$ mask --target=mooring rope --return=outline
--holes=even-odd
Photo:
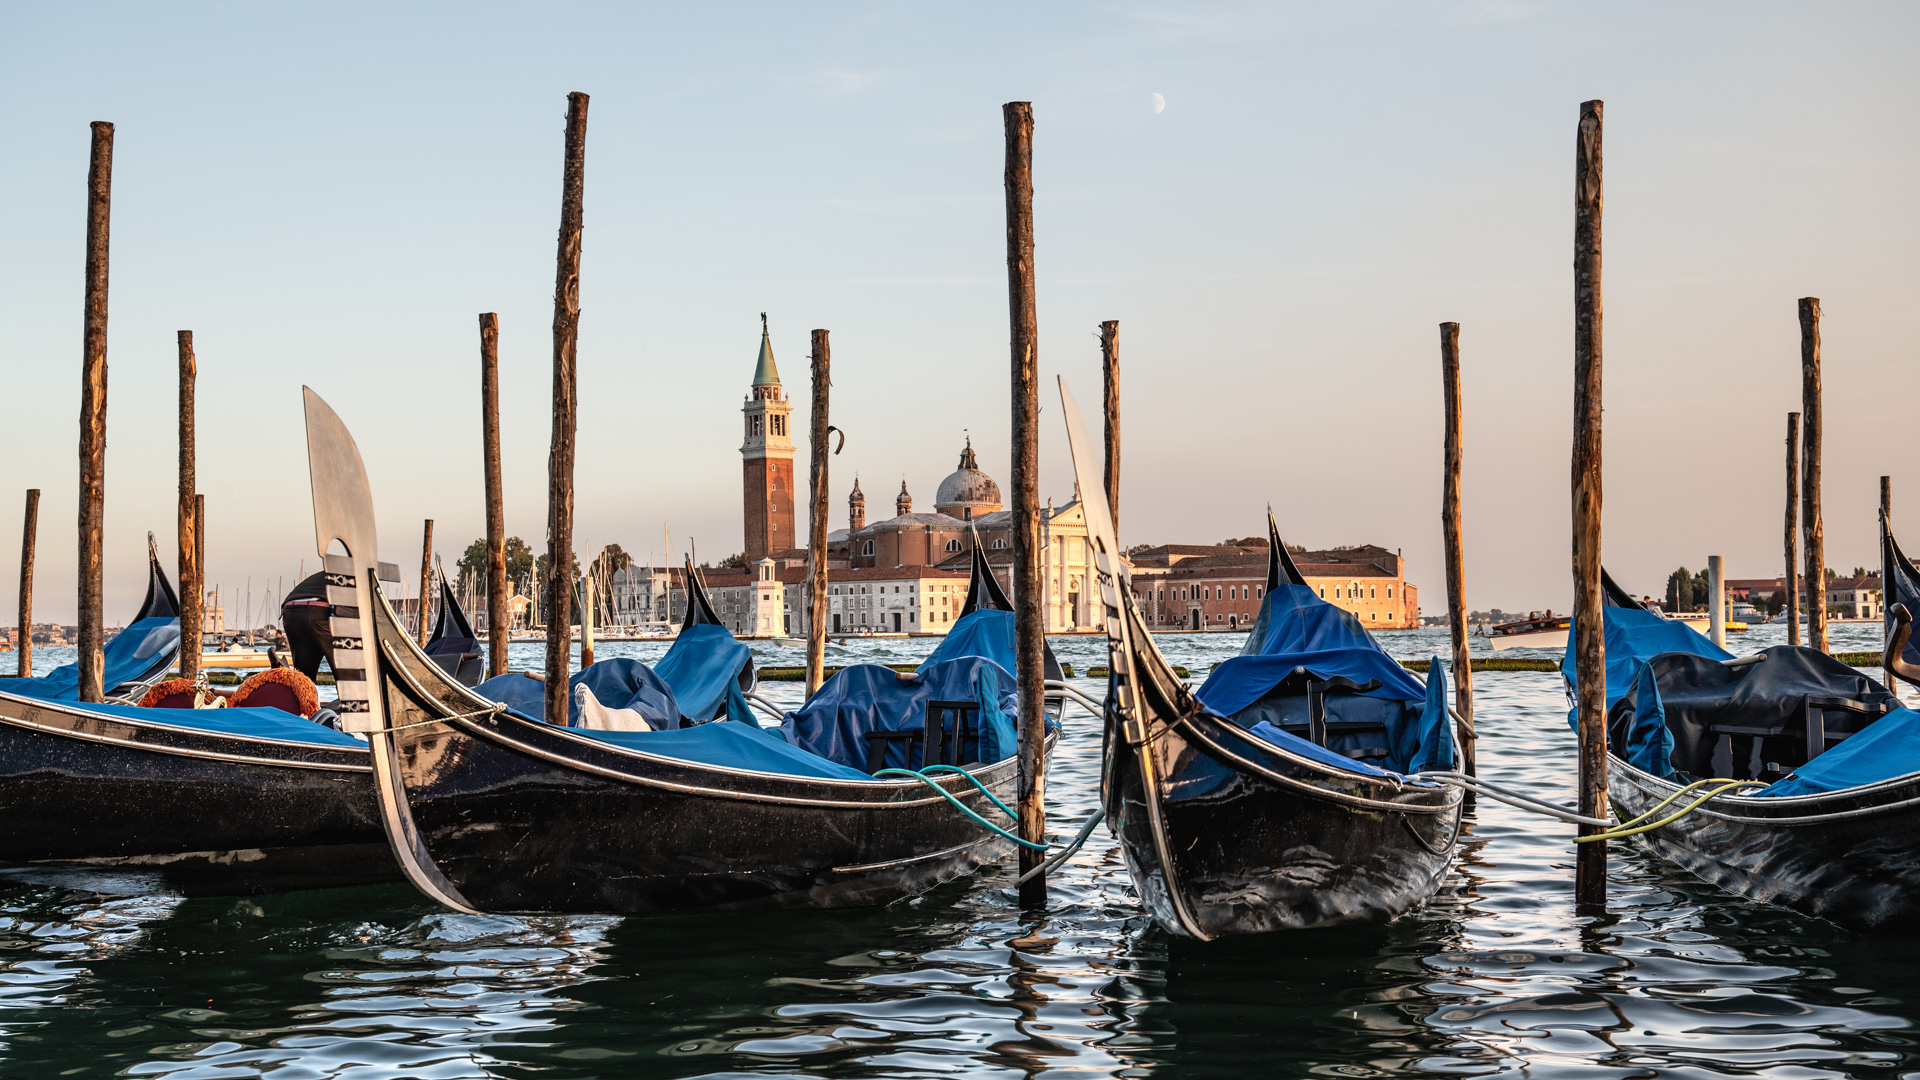
[[[498,715],[506,711],[509,707],[503,703],[497,703],[487,709],[445,716],[435,716],[425,720],[406,724],[370,729],[363,732],[353,732],[357,734],[390,733],[454,720],[469,719]]]
[[[1497,784],[1457,773],[1436,771],[1412,774],[1412,779],[1425,780],[1448,784],[1524,810],[1570,823],[1609,829],[1614,824],[1611,820],[1582,815],[1564,807],[1542,801]]]
[[[1016,878],[1015,885],[1021,884],[1033,877],[1047,875],[1064,863],[1080,850],[1090,836],[1095,826],[1104,820],[1106,810],[1101,808],[1091,815],[1082,826],[1075,838],[1065,849]]]
[[[1029,850],[1046,851],[1050,845],[1028,841],[988,821],[963,803],[934,779],[923,772],[909,769],[884,768],[875,772],[874,776],[896,775],[913,777],[925,783],[969,818],[984,828]],[[997,805],[1011,816],[1017,816],[997,799],[992,799]]]
[[[1602,840],[1617,839],[1640,834],[1666,826],[1692,813],[1716,796],[1731,789],[1744,786],[1766,786],[1750,780],[1729,780],[1722,778],[1709,778],[1695,781],[1676,791],[1645,812],[1604,832],[1575,838],[1574,843],[1584,843]],[[1639,824],[1689,791],[1705,785],[1718,785],[1682,809],[1663,819],[1645,824]]]

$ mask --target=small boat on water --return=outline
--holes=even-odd
[[[425,896],[458,911],[628,913],[694,909],[879,904],[918,893],[1000,857],[1008,842],[978,824],[1014,793],[1017,776],[1013,681],[991,650],[1011,650],[1011,612],[978,611],[964,636],[960,624],[912,677],[867,664],[842,671],[772,733],[757,725],[738,680],[725,679],[722,719],[659,730],[602,730],[551,725],[461,687],[423,655],[401,626],[371,570],[377,561],[372,502],[359,452],[338,416],[309,389],[306,400],[317,536],[334,589],[335,637],[363,647],[342,651],[341,708],[370,737],[379,813],[404,874]],[[878,777],[875,772],[914,764],[947,767],[932,776]]]
[[[133,621],[106,643],[103,652],[103,683],[107,702],[137,703],[146,692],[165,677],[177,660],[181,638],[178,596],[159,563],[153,535],[148,534],[149,584],[143,603]],[[79,667],[77,662],[57,668],[42,676],[0,679],[0,692],[50,701],[79,701]]]
[[[1085,503],[1108,636],[1110,667],[1102,793],[1107,823],[1118,840],[1142,902],[1167,932],[1199,939],[1390,918],[1429,899],[1444,874],[1460,829],[1463,795],[1459,788],[1410,775],[1453,768],[1455,748],[1442,663],[1436,661],[1425,686],[1385,653],[1351,614],[1319,598],[1293,565],[1271,519],[1267,590],[1243,653],[1219,665],[1196,694],[1186,688],[1156,647],[1137,609],[1105,502],[1096,498]],[[1081,490],[1099,491],[1101,482],[1077,407],[1062,381],[1060,395]]]
[[[1571,627],[1571,619],[1567,616],[1557,616],[1550,611],[1543,616],[1491,626],[1487,636],[1489,648],[1495,650],[1519,648],[1548,649],[1565,648]]]
[[[1603,575],[1610,799],[1622,821],[1675,812],[1698,800],[1698,807],[1639,837],[1653,852],[1711,883],[1752,899],[1787,906],[1862,929],[1906,928],[1920,915],[1920,714],[1903,707],[1885,685],[1815,649],[1780,645],[1737,659],[1701,635],[1647,610]],[[1920,676],[1920,666],[1907,666],[1905,607],[1885,665],[1909,680]],[[1889,532],[1883,532],[1884,549],[1910,573]],[[1562,673],[1574,685],[1571,648]]]
[[[120,702],[90,706],[72,696],[41,693],[61,680],[0,680],[0,803],[7,811],[8,828],[0,833],[0,867],[115,867],[160,872],[187,889],[220,892],[391,879],[398,874],[377,821],[366,743],[277,707],[194,708],[197,695],[184,679],[180,695],[161,680],[171,668],[178,641],[177,602],[150,548],[150,588],[141,616],[107,647],[107,670]],[[145,697],[161,696],[178,707],[144,707],[124,703],[134,687]],[[157,634],[173,643],[170,648],[149,649]]]

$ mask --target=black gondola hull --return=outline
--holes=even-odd
[[[0,811],[10,827],[0,833],[0,866],[57,864],[155,868],[177,875],[232,877],[243,888],[390,880],[399,875],[378,823],[367,753],[351,747],[243,738],[212,732],[89,714],[77,707],[0,697]]]
[[[708,909],[873,906],[918,894],[1004,857],[1013,845],[980,828],[919,783],[853,783],[732,770],[627,750],[586,735],[502,712],[471,716],[472,705],[438,668],[418,662],[384,608],[376,619],[381,645],[384,707],[409,833],[418,840],[418,856],[474,910],[503,913],[646,913]],[[1012,801],[1018,766],[1011,758],[975,773],[1002,801]],[[957,777],[943,782],[958,799],[989,820],[1005,818],[968,783]]]
[[[1705,806],[1669,825],[1635,838],[1654,853],[1708,883],[1749,899],[1784,906],[1859,929],[1911,928],[1920,914],[1920,773],[1827,794],[1781,798],[1717,797]],[[1624,821],[1639,816],[1678,790],[1679,785],[1656,778],[1616,757],[1610,761],[1609,791],[1616,812]],[[1669,812],[1685,805],[1685,798],[1668,805]]]
[[[1383,920],[1402,914],[1430,898],[1444,876],[1460,822],[1461,798],[1457,789],[1348,780],[1245,745],[1218,719],[1201,715],[1187,721],[1212,727],[1205,740],[1261,767],[1251,771],[1215,755],[1200,741],[1190,741],[1180,728],[1161,728],[1152,742],[1156,783],[1149,785],[1136,750],[1110,732],[1106,803],[1111,823],[1146,906],[1162,926],[1177,934],[1215,937]],[[1156,799],[1172,872],[1155,837],[1149,799]],[[1355,799],[1396,804],[1396,810],[1355,805]]]

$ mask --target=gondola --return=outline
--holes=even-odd
[[[816,754],[757,726],[737,682],[728,684],[726,718],[673,730],[605,731],[550,725],[460,687],[424,656],[404,632],[369,568],[376,560],[372,502],[359,452],[338,416],[309,389],[306,404],[318,543],[328,568],[340,662],[339,694],[350,725],[370,735],[380,814],[403,872],[424,895],[456,911],[516,913],[632,913],[709,908],[828,907],[884,903],[928,889],[1002,856],[1008,844],[954,808],[955,800],[983,818],[997,813],[973,781],[1005,800],[1015,792],[1017,757],[970,763],[966,754],[1012,728],[996,707],[1012,693],[979,700],[973,733],[945,734],[952,715],[919,717],[923,735],[916,760],[924,764],[930,742],[967,774],[937,773],[935,792],[917,776],[881,779],[850,762]],[[883,765],[910,740],[881,737]],[[954,703],[986,677],[968,686],[949,679]],[[796,716],[793,732],[804,735],[808,720]],[[895,687],[912,683],[887,672]]]
[[[441,595],[441,601],[434,628],[423,650],[437,664],[463,686],[476,686],[485,676],[485,659],[473,629],[444,573],[437,574]]]
[[[144,601],[133,621],[103,648],[103,684],[107,701],[123,703],[138,702],[177,662],[181,637],[179,600],[159,562],[153,537],[148,534],[149,582]],[[44,676],[0,680],[0,692],[50,701],[79,701],[78,663],[57,667]]]
[[[1157,923],[1171,933],[1198,939],[1389,918],[1420,904],[1438,888],[1460,828],[1460,789],[1388,770],[1448,770],[1455,756],[1440,664],[1424,688],[1381,650],[1358,622],[1308,589],[1271,523],[1268,585],[1245,654],[1221,664],[1197,694],[1184,687],[1155,645],[1137,609],[1106,505],[1096,497],[1086,507],[1103,601],[1111,660],[1102,793],[1108,824],[1117,837],[1140,897]],[[1059,389],[1081,490],[1103,490],[1073,396],[1062,381]]]
[[[160,872],[188,891],[229,891],[389,880],[398,875],[376,817],[370,762],[364,741],[273,708],[146,708],[120,703],[92,705],[61,697],[17,693],[16,686],[38,680],[0,680],[0,811],[9,826],[0,832],[0,866],[38,868],[68,866],[132,868]],[[151,583],[141,618],[108,645],[108,671],[122,695],[157,684],[178,645],[177,602],[150,550]],[[141,657],[142,648],[115,649],[169,629],[173,646]]]
[[[1606,641],[1610,803],[1621,820],[1662,820],[1705,798],[1697,808],[1636,838],[1652,852],[1711,884],[1756,901],[1778,904],[1861,929],[1908,927],[1920,912],[1920,714],[1902,707],[1885,685],[1815,649],[1780,645],[1737,659],[1695,631],[1661,618],[1603,577],[1603,622]],[[1899,624],[1884,661],[1890,671],[1920,672],[1901,658],[1909,643]],[[1563,667],[1570,690],[1574,685],[1570,659]]]

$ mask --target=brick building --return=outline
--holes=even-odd
[[[1134,553],[1132,579],[1137,604],[1151,629],[1243,630],[1257,617],[1265,588],[1268,554],[1264,546],[1166,545],[1142,549]],[[1293,552],[1292,559],[1309,585],[1319,596],[1349,611],[1369,629],[1401,629],[1419,626],[1418,588],[1406,581],[1401,554],[1371,544],[1316,552]]]
[[[790,404],[782,389],[763,312],[763,333],[753,383],[742,409],[744,424],[743,460],[744,558],[750,567],[771,553],[800,546],[803,538],[795,532],[793,466],[795,449],[790,430]]]

